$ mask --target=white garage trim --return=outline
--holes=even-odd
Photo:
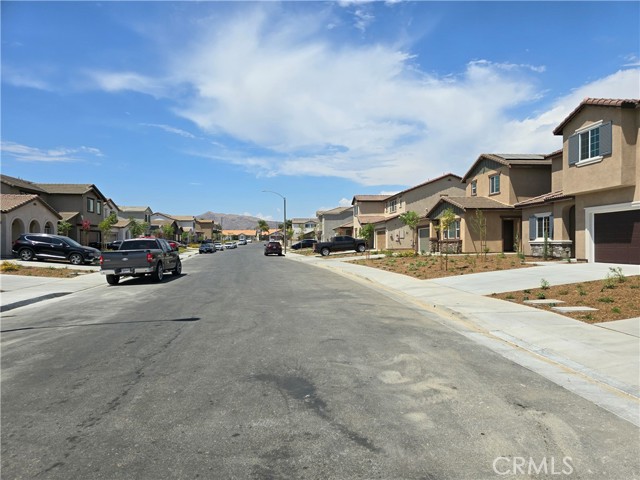
[[[595,217],[596,214],[618,212],[636,210],[640,210],[640,205],[636,202],[632,203],[616,204],[585,208],[585,255],[588,262],[593,263],[595,260],[595,248],[594,237],[595,233],[594,229]]]

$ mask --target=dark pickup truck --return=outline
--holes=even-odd
[[[327,256],[332,252],[346,251],[353,250],[360,252],[364,252],[366,248],[366,241],[363,239],[357,239],[350,236],[337,236],[332,238],[329,242],[320,242],[315,244],[314,251],[321,254],[323,256]]]
[[[123,241],[118,250],[110,252],[103,252],[100,257],[101,274],[106,275],[107,284],[117,285],[122,277],[127,276],[140,277],[146,275],[151,275],[154,281],[161,282],[165,271],[170,271],[177,276],[181,274],[182,268],[178,250],[170,245],[166,240],[155,238],[137,238]]]

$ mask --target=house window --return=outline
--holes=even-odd
[[[612,126],[611,121],[603,125],[601,122],[578,131],[568,139],[568,153],[569,165],[577,164],[578,166],[601,161],[604,155],[611,155],[612,147]]]
[[[388,213],[392,213],[396,211],[397,209],[397,199],[394,199],[387,202],[387,209]]]
[[[471,183],[471,194],[472,196],[476,196],[477,194],[477,181],[475,180],[474,179]]]
[[[553,215],[549,213],[547,214],[539,214],[530,217],[529,222],[530,231],[529,234],[530,240],[540,240],[546,238],[550,240],[553,239]]]
[[[96,213],[99,215],[103,214],[102,213],[102,203],[99,199],[96,204]]]
[[[459,239],[460,237],[460,222],[459,220],[455,220],[455,221],[451,223],[447,229],[443,231],[443,238],[446,239]]]
[[[87,198],[87,211],[92,213],[93,211],[94,213],[94,202],[95,202],[93,198]]]
[[[500,193],[500,175],[497,175],[489,177],[490,185],[490,194],[496,194]]]

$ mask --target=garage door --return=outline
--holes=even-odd
[[[631,264],[640,264],[640,209],[628,211],[596,214],[594,218],[594,258],[596,262]]]

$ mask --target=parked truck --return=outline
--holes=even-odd
[[[181,274],[182,268],[178,250],[170,245],[166,240],[157,238],[137,238],[123,241],[117,250],[109,252],[102,252],[100,258],[101,274],[106,275],[107,284],[117,285],[122,277],[130,276],[135,277],[150,275],[154,281],[161,282],[165,272],[170,271],[177,276]]]
[[[327,242],[320,242],[315,244],[314,251],[321,254],[323,256],[327,256],[332,252],[346,251],[353,250],[360,252],[364,252],[366,248],[366,241],[363,239],[359,239],[349,236],[337,236],[332,238]]]

